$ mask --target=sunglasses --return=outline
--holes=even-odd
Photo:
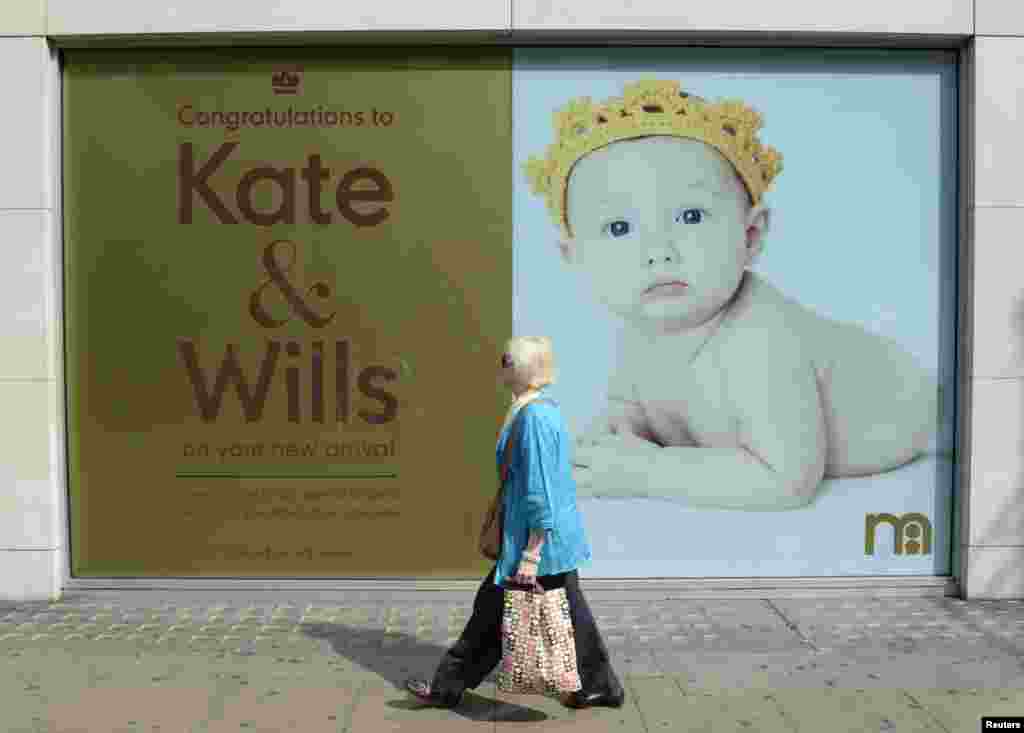
[[[508,353],[504,353],[501,358],[501,366],[506,369],[513,367],[514,363],[512,356]]]

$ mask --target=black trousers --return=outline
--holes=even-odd
[[[446,652],[437,669],[432,682],[432,688],[449,700],[456,698],[466,689],[476,688],[500,663],[502,653],[501,632],[504,598],[504,589],[493,582],[496,568],[492,568],[478,590],[474,602],[472,615],[457,642]],[[538,583],[546,590],[564,587],[567,595],[574,631],[577,662],[583,691],[587,693],[597,692],[617,696],[622,694],[623,688],[610,663],[610,657],[590,609],[579,586],[578,574],[575,570],[567,573],[537,577]]]

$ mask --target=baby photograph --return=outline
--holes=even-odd
[[[955,64],[931,64],[923,53],[748,51],[738,49],[612,48],[608,49],[517,49],[513,69],[514,215],[514,327],[516,334],[545,333],[553,342],[559,377],[553,392],[571,425],[578,500],[592,533],[593,562],[584,572],[604,577],[931,575],[948,572],[954,474],[956,193],[950,152],[955,144]]]

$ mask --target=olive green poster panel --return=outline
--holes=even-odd
[[[65,296],[72,574],[78,577],[140,576],[473,576],[485,565],[475,551],[475,532],[495,483],[494,438],[504,404],[495,364],[512,326],[511,85],[508,54],[364,50],[155,53],[69,51],[64,74]]]

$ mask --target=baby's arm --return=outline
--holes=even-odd
[[[812,500],[823,477],[826,457],[826,431],[817,382],[812,369],[803,362],[783,358],[784,362],[764,363],[768,360],[732,359],[728,371],[729,394],[737,416],[738,447],[660,447],[625,436],[605,435],[577,448],[575,463],[586,468],[576,473],[580,496],[666,498],[708,508],[759,510],[779,510],[801,507]]]
[[[632,435],[647,440],[652,440],[643,409],[635,402],[612,396],[608,401],[600,413],[590,424],[580,437],[581,442],[585,442],[589,438],[595,439],[602,436],[613,435]]]
[[[653,440],[644,410],[634,398],[634,389],[627,360],[629,349],[628,343],[617,355],[617,361],[609,377],[607,400],[600,413],[583,431],[578,437],[579,443],[610,435],[632,435],[645,440]]]
[[[643,411],[636,403],[620,399],[610,398],[600,413],[576,438],[573,445],[572,461],[575,465],[579,463],[576,459],[582,446],[589,445],[610,436],[632,436],[638,439],[651,440]],[[580,470],[575,467],[574,472],[579,475]]]

